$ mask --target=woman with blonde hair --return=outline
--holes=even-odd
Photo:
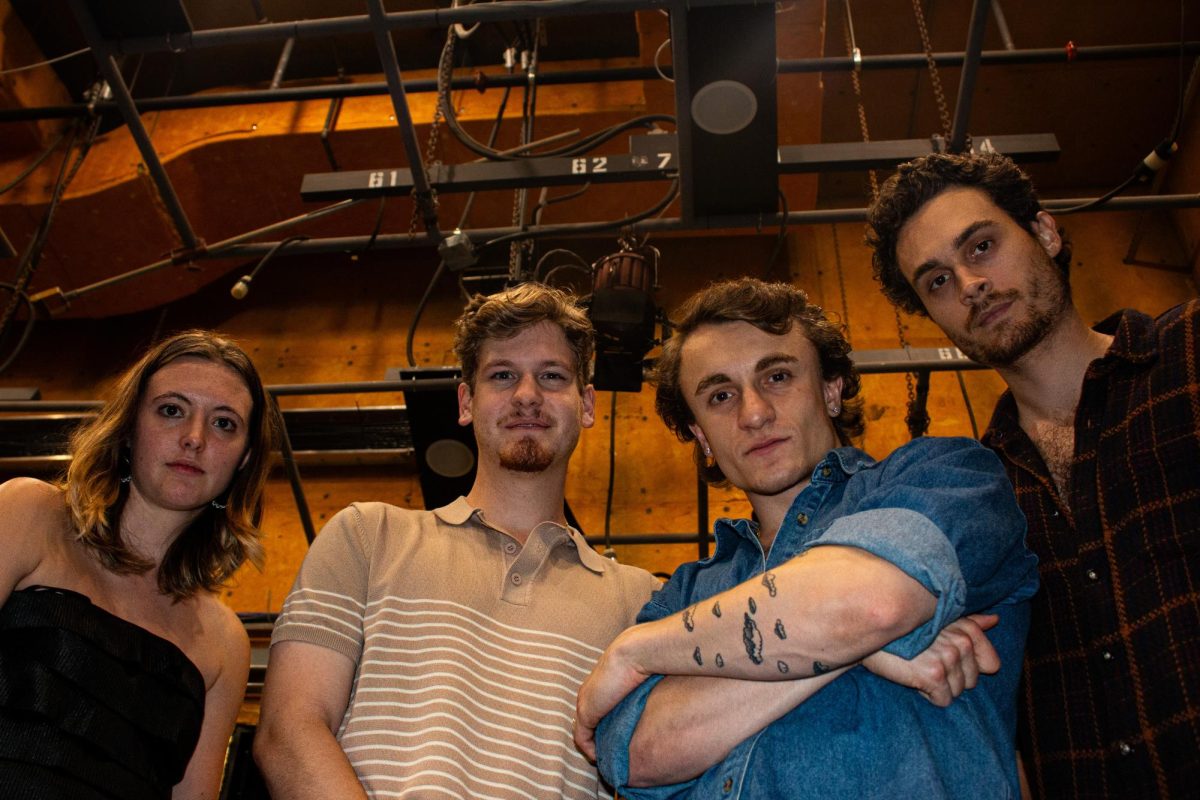
[[[216,798],[226,749],[244,691],[249,663],[249,641],[236,615],[217,598],[216,591],[245,560],[262,563],[257,531],[270,456],[278,429],[277,414],[248,355],[234,343],[206,331],[188,331],[155,345],[117,381],[110,401],[71,437],[72,464],[57,486],[29,478],[12,479],[0,486],[0,796],[22,798]]]

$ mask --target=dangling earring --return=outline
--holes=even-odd
[[[132,473],[130,456],[128,449],[123,447],[120,457],[120,470],[119,481],[123,484],[129,484],[132,480]]]
[[[222,510],[226,509],[228,503],[223,503],[219,502],[217,498],[212,499],[209,504],[216,510]]]

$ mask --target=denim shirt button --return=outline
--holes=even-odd
[[[828,478],[832,473],[831,467],[826,466],[821,469],[821,476]]]
[[[797,521],[799,525],[804,526],[808,523],[809,519],[806,513],[799,513],[797,516]]]
[[[732,778],[726,778],[723,785],[723,793],[730,793],[733,787],[733,783]]]

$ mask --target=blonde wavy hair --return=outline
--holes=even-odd
[[[163,367],[181,358],[200,359],[227,366],[243,379],[253,402],[247,433],[248,458],[224,493],[224,510],[210,504],[171,544],[158,567],[159,591],[180,601],[201,590],[216,591],[247,559],[261,568],[263,557],[257,526],[262,514],[264,488],[280,427],[278,413],[249,357],[238,345],[207,330],[192,330],[174,335],[150,348],[141,359],[117,379],[109,398],[96,416],[76,428],[70,439],[72,461],[60,486],[77,532],[77,540],[93,552],[104,567],[117,574],[142,574],[156,565],[130,549],[121,535],[120,518],[130,487],[120,479],[129,473],[130,447],[141,402],[150,378]]]

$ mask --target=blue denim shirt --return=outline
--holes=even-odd
[[[935,707],[916,692],[855,667],[796,708],[734,748],[726,758],[689,783],[646,789],[627,788],[629,743],[658,675],[645,682],[601,722],[597,734],[599,768],[606,779],[630,799],[693,798],[1019,798],[1014,751],[1016,689],[1028,625],[1028,600],[1038,588],[1036,558],[1024,545],[1025,523],[1000,461],[972,439],[918,438],[880,462],[850,446],[831,451],[814,470],[811,483],[796,498],[767,558],[750,521],[722,519],[715,524],[717,548],[712,558],[682,566],[641,611],[638,622],[658,620],[775,567],[810,548],[829,544],[861,548],[898,566],[938,598],[934,618],[884,648],[907,659],[927,648],[946,624],[968,613],[998,612],[1001,622],[987,634],[1002,658],[1002,668],[945,708]]]

